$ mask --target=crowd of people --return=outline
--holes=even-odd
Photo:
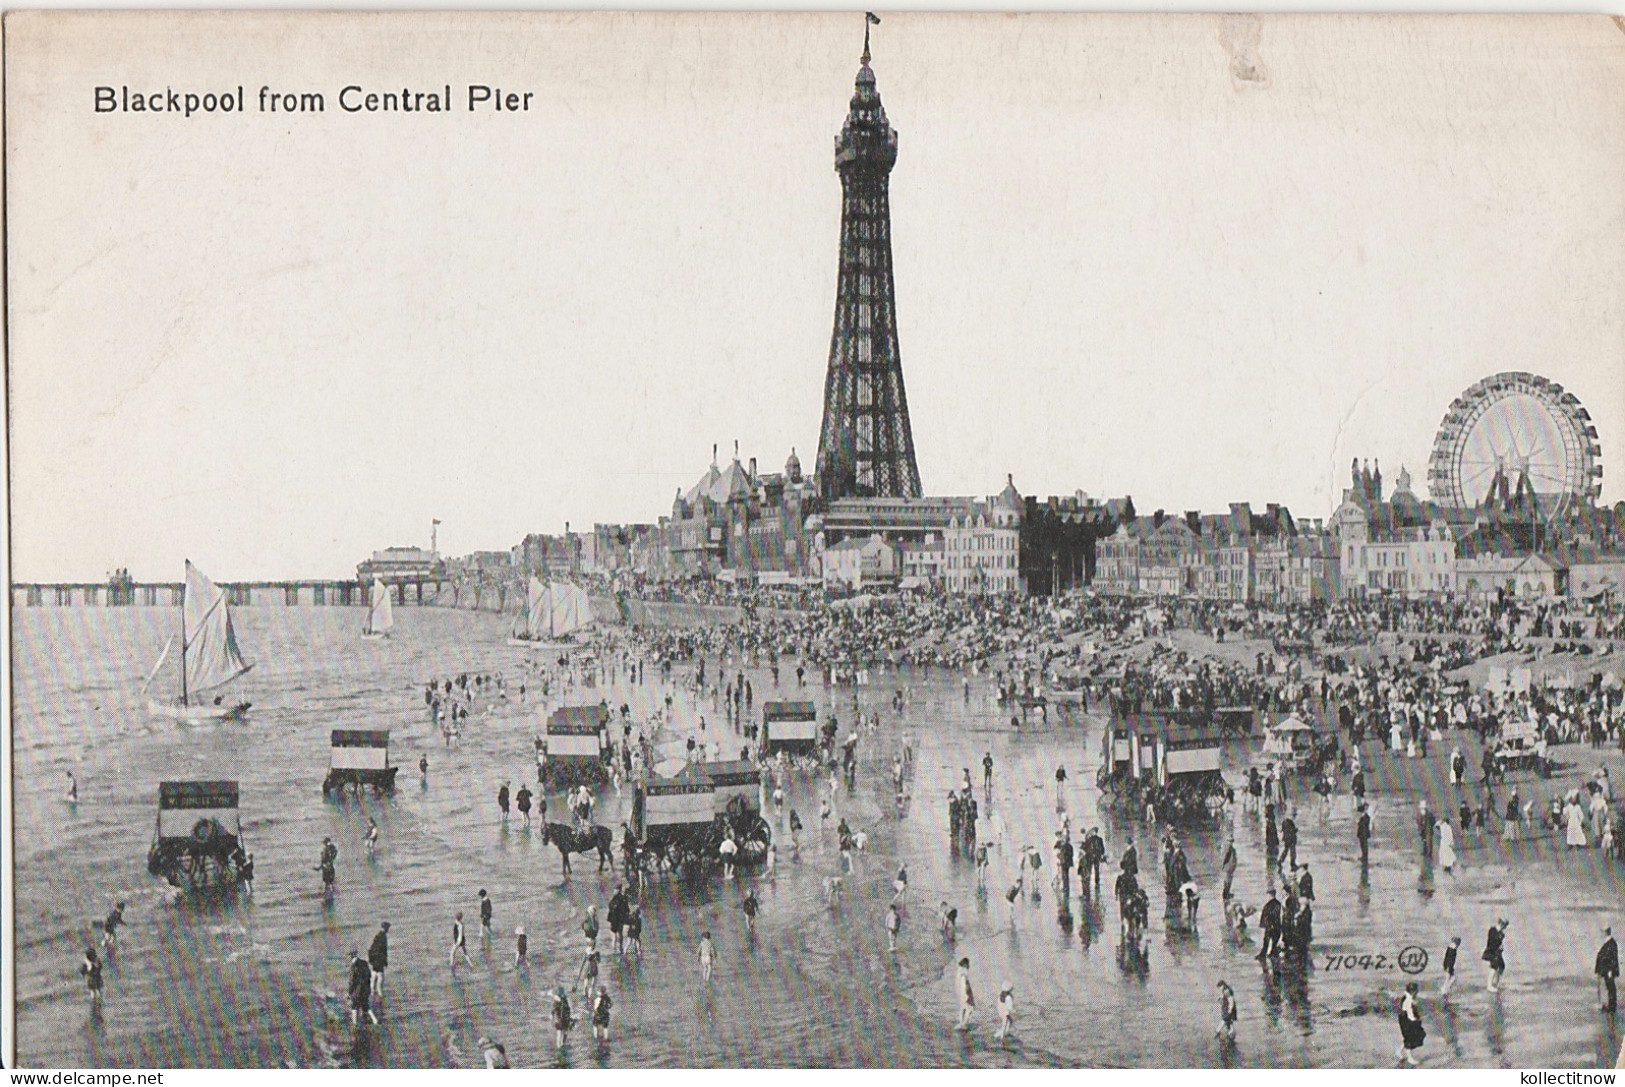
[[[1314,718],[1336,735],[1335,757],[1315,766],[1311,791],[1352,797],[1362,866],[1368,863],[1371,828],[1365,765],[1383,748],[1385,758],[1428,758],[1430,744],[1452,743],[1447,765],[1458,806],[1437,812],[1418,806],[1418,837],[1425,860],[1453,869],[1458,837],[1492,834],[1499,816],[1503,837],[1527,837],[1544,824],[1567,845],[1621,857],[1621,809],[1606,767],[1549,800],[1534,819],[1534,784],[1506,782],[1510,760],[1528,755],[1549,773],[1557,747],[1625,748],[1625,688],[1601,666],[1581,677],[1504,674],[1494,685],[1458,674],[1484,657],[1584,645],[1587,656],[1605,662],[1625,629],[1625,612],[1546,604],[1379,601],[1268,609],[1208,602],[1146,602],[1088,596],[1063,601],[929,597],[821,604],[801,590],[741,592],[635,587],[649,598],[743,605],[743,621],[692,627],[617,629],[600,636],[591,653],[520,666],[512,675],[474,671],[424,683],[423,706],[446,745],[500,706],[590,701],[618,683],[657,683],[666,693],[642,719],[606,700],[609,784],[618,792],[670,762],[676,685],[715,713],[709,728],[703,714],[678,757],[686,763],[755,759],[765,770],[759,804],[799,855],[800,814],[783,800],[793,775],[810,769],[759,752],[752,669],[764,669],[781,697],[812,686],[853,689],[852,728],[846,740],[826,729],[817,766],[829,772],[829,795],[820,801],[819,834],[832,833],[838,852],[824,892],[833,910],[864,849],[864,833],[830,806],[842,787],[854,789],[863,716],[855,691],[886,676],[899,677],[892,708],[902,715],[911,701],[901,676],[929,679],[933,668],[962,678],[968,702],[971,676],[985,676],[1013,703],[1047,692],[1071,695],[1082,713],[1109,716],[1157,710],[1210,719],[1226,708]],[[1250,946],[1256,917],[1258,963],[1267,974],[1303,977],[1311,968],[1316,904],[1314,878],[1297,831],[1298,811],[1281,768],[1271,765],[1243,786],[1240,809],[1227,801],[1216,816],[1233,829],[1224,851],[1221,920],[1228,941]],[[623,869],[604,910],[613,944],[600,947],[596,907],[582,921],[583,950],[574,985],[553,992],[551,1023],[561,1051],[583,1007],[597,1045],[608,1046],[614,1002],[600,970],[603,956],[641,957],[646,867],[635,830],[619,827]],[[1075,875],[1079,903],[1097,903],[1113,845],[1099,827],[1074,828],[1063,800],[1067,770],[1058,766],[1052,880],[1068,927]],[[991,752],[983,760],[980,800],[967,767],[947,795],[949,851],[987,885],[990,849],[1003,847],[1005,830],[992,803],[994,770]],[[1151,898],[1133,837],[1123,836],[1111,890],[1118,905],[1124,970],[1144,970]],[[1180,931],[1198,931],[1202,895],[1176,829],[1156,821],[1146,841],[1158,843],[1165,919]],[[348,994],[355,1029],[377,1022],[389,963],[389,922],[383,922],[365,953],[351,952]],[[1265,842],[1264,897],[1249,904],[1235,881],[1234,820],[1256,818]],[[528,828],[533,812],[548,831],[549,764],[545,736],[537,736],[537,790],[503,781],[497,800],[503,822],[512,803]],[[1414,982],[1397,1000],[1402,1060],[1414,1064],[1425,1042],[1425,999]],[[906,735],[894,757],[872,760],[889,767],[899,812],[922,789]],[[103,962],[122,920],[122,903],[104,924],[104,945],[88,948],[80,970],[94,1002],[103,999]],[[888,946],[896,951],[908,917],[908,858],[903,858],[882,921]],[[1039,894],[1044,856],[1027,844],[1006,897],[1014,925],[1018,900]],[[578,834],[594,831],[596,791],[578,786],[554,797]],[[1600,1006],[1614,1015],[1617,954],[1610,932],[1595,958]],[[961,1031],[971,1029],[976,1008],[970,958],[960,955],[954,982]],[[1218,1037],[1234,1048],[1241,1018],[1230,979],[1219,979]],[[1505,969],[1506,919],[1496,920],[1482,953],[1493,994]],[[494,943],[496,905],[483,888],[474,902],[483,947]],[[471,964],[462,911],[452,921],[448,969]],[[338,848],[326,840],[317,865],[326,901],[335,893]],[[1015,1030],[1015,985],[998,989],[999,1040]],[[708,930],[693,951],[705,985],[720,965]],[[514,928],[513,968],[528,969],[533,952],[522,923]],[[948,947],[956,938],[958,909],[943,901],[937,926]],[[749,889],[741,897],[742,922],[753,938],[761,903]],[[479,1046],[487,1067],[507,1066],[505,1047],[482,1035]],[[1441,1000],[1453,984],[1459,938],[1445,951]],[[770,874],[780,838],[763,859]]]

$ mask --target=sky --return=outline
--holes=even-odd
[[[7,23],[9,393],[12,579],[97,580],[124,566],[139,580],[176,580],[187,557],[221,580],[345,577],[375,548],[426,544],[435,517],[443,553],[509,548],[528,533],[657,519],[708,466],[713,444],[778,471],[793,446],[809,470],[815,459],[833,311],[841,192],[831,156],[862,51],[862,15],[50,14]],[[1409,468],[1422,494],[1433,436],[1452,399],[1478,379],[1507,369],[1539,372],[1574,392],[1593,416],[1609,472],[1625,434],[1625,33],[1608,18],[898,15],[873,28],[873,70],[900,148],[890,187],[899,338],[921,476],[927,494],[994,494],[1010,474],[1022,493],[1133,496],[1140,511],[1284,502],[1299,516],[1326,517],[1339,501],[1353,456]],[[244,91],[247,113],[185,116],[94,112],[94,86]],[[336,102],[342,86],[432,91],[451,83],[456,108],[446,115],[345,113]],[[324,93],[327,111],[290,117],[257,112],[259,88]],[[466,111],[469,83],[534,94],[529,112]],[[1625,496],[1609,473],[1603,500]]]

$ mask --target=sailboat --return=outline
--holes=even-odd
[[[392,606],[392,593],[380,579],[375,578],[372,588],[369,611],[362,633],[363,640],[379,640],[388,638],[393,625]]]
[[[526,606],[507,641],[510,645],[531,647],[555,643],[588,626],[594,619],[590,598],[584,590],[567,582],[551,581],[545,584],[533,577],[529,582]]]
[[[216,691],[253,668],[245,662],[238,648],[226,593],[187,560],[181,607],[179,698],[174,701],[161,701],[148,694],[176,641],[171,636],[141,691],[149,714],[191,723],[242,718],[250,707],[248,702],[228,703]]]

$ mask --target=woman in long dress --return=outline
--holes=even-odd
[[[1566,835],[1566,843],[1569,848],[1585,848],[1588,844],[1584,823],[1584,816],[1578,803],[1571,797],[1565,809],[1565,817],[1567,826]]]
[[[1409,982],[1399,1008],[1399,1023],[1402,1039],[1400,1057],[1406,1064],[1415,1065],[1419,1063],[1416,1054],[1425,1042],[1426,1032],[1421,1022],[1417,1000],[1419,985],[1415,982]]]
[[[1439,841],[1439,862],[1442,869],[1447,872],[1452,872],[1456,862],[1456,853],[1454,847],[1454,835],[1452,824],[1447,820],[1441,820],[1438,825]]]

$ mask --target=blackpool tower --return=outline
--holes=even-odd
[[[842,181],[843,201],[837,294],[816,473],[818,492],[826,500],[854,497],[919,497],[921,488],[903,381],[896,324],[889,207],[888,178],[897,156],[897,135],[890,126],[876,88],[866,29],[864,49],[848,116],[835,143],[835,167]]]

